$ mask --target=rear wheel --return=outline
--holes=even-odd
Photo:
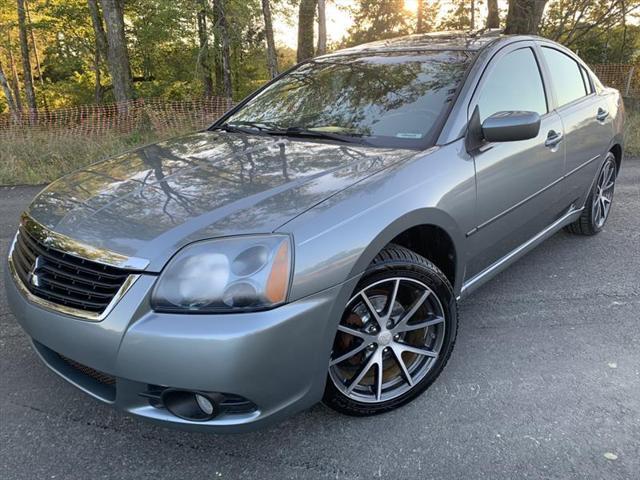
[[[609,216],[613,200],[617,170],[617,165],[613,153],[608,152],[597,178],[587,199],[584,210],[578,220],[566,227],[567,231],[574,234],[585,235],[594,235],[600,232],[604,226]]]
[[[403,247],[390,245],[377,256],[367,270],[347,305],[337,330],[329,365],[328,379],[324,399],[325,404],[338,411],[353,415],[372,415],[391,410],[407,403],[423,392],[437,377],[448,360],[456,338],[457,326],[456,303],[452,288],[444,274],[428,260]]]

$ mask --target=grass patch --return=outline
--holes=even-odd
[[[625,140],[625,153],[629,156],[640,156],[640,109],[628,109],[627,112],[626,131]]]
[[[151,131],[124,135],[110,135],[90,137],[69,136],[57,136],[47,132],[32,132],[12,138],[0,138],[0,185],[41,184],[50,182],[65,174],[103,159],[122,153],[139,146],[186,132],[175,132],[161,136]],[[640,103],[628,102],[627,112],[625,152],[627,156],[640,156]]]
[[[32,132],[10,138],[0,137],[0,185],[37,184],[48,183],[67,173],[101,160],[127,151],[131,149],[161,139],[158,135],[150,132],[125,135],[115,135],[78,137],[74,135],[62,136],[53,135],[46,132]]]

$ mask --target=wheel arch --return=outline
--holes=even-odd
[[[614,143],[609,147],[609,152],[613,153],[616,161],[616,175],[618,175],[620,171],[621,166],[624,153],[622,145],[620,142],[614,140]]]
[[[363,273],[379,252],[391,243],[397,243],[423,256],[432,262],[447,276],[453,287],[456,295],[460,293],[464,272],[464,263],[461,258],[463,235],[456,223],[446,212],[432,208],[425,208],[412,211],[397,219],[381,231],[369,244],[357,259],[351,272],[351,276]]]

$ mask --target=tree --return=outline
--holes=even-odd
[[[326,53],[327,43],[327,35],[326,12],[326,4],[325,0],[317,0],[318,14],[318,36],[317,51],[317,55],[323,55]]]
[[[198,0],[197,23],[198,35],[199,43],[198,62],[202,79],[203,93],[205,97],[209,97],[213,96],[214,91],[212,75],[211,59],[210,55],[207,22],[207,6],[208,0]]]
[[[620,63],[637,63],[640,52],[640,28],[635,21],[632,25],[627,22],[627,17],[634,18],[634,12],[640,11],[640,0],[601,0],[597,2],[590,0],[557,0],[549,3],[545,11],[543,23],[541,23],[540,34],[578,51],[584,60],[591,63],[606,63],[614,61]]]
[[[475,21],[476,5],[475,0],[470,0],[470,29],[473,30],[475,29]]]
[[[32,119],[37,115],[37,104],[33,82],[32,69],[31,65],[26,22],[26,14],[24,0],[17,0],[18,25],[19,29],[19,37],[23,69],[23,80],[28,108],[29,108]]]
[[[217,28],[217,32],[220,40],[219,42],[221,53],[221,59],[219,73],[215,74],[219,86],[219,90],[224,97],[231,98],[233,93],[231,74],[230,45],[230,40],[226,12],[226,4],[225,0],[215,0],[215,13]]]
[[[417,4],[416,21],[416,33],[432,32],[436,27],[436,22],[438,14],[440,10],[440,3],[438,0],[432,1],[422,0],[418,0]]]
[[[490,29],[493,28],[500,28],[500,18],[499,13],[498,4],[497,0],[487,0],[487,7],[488,11],[486,23],[486,28]]]
[[[278,75],[277,54],[275,44],[270,4],[270,0],[262,0],[262,10],[265,28],[265,34],[267,46],[267,65],[270,78],[273,78]]]
[[[316,6],[316,0],[300,0],[298,26],[297,62],[301,62],[314,56],[314,22]]]
[[[509,0],[509,5],[506,23],[505,34],[537,34],[547,0]]]
[[[107,54],[109,70],[113,86],[114,95],[117,102],[125,102],[133,98],[133,89],[130,63],[126,40],[124,19],[123,0],[101,0],[102,9],[106,28],[106,36],[108,44]]]
[[[448,2],[450,6],[445,17],[441,22],[439,26],[440,29],[451,30],[473,30],[475,27],[475,1],[461,0],[451,0]]]
[[[0,86],[2,90],[5,95],[9,110],[14,121],[18,122],[20,118],[20,113],[17,107],[10,87],[1,64],[0,62]]]
[[[97,0],[87,0],[88,7],[90,12],[94,32],[95,42],[94,67],[95,73],[95,83],[94,98],[97,103],[101,103],[103,99],[103,88],[101,82],[101,71],[100,69],[102,61],[107,60],[108,45],[103,23],[102,16],[97,3]]]
[[[13,48],[11,39],[11,35],[8,35],[8,50],[9,66],[11,73],[11,81],[10,83],[13,90],[13,98],[17,110],[21,115],[23,111],[22,100],[21,101],[20,87],[17,70],[13,54],[12,52]]]
[[[354,25],[350,29],[344,45],[355,45],[367,42],[384,39],[406,34],[410,31],[406,13],[404,10],[404,0],[389,0],[384,2],[376,0],[358,0],[356,6],[352,8],[352,13],[354,20]]]

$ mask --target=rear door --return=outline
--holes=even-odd
[[[533,111],[541,114],[541,127],[537,137],[529,140],[486,144],[474,154],[477,189],[477,212],[475,229],[469,233],[470,256],[467,260],[467,269],[465,277],[469,279],[534,236],[555,220],[561,213],[558,203],[559,191],[557,187],[565,169],[564,156],[563,127],[559,115],[552,110],[533,42],[518,42],[498,52],[488,65],[476,89],[468,110],[469,119],[477,104],[481,121],[497,112],[510,110]]]
[[[565,133],[566,157],[561,202],[565,206],[574,205],[581,207],[613,136],[612,116],[608,110],[609,107],[605,97],[598,94],[589,73],[572,55],[552,44],[543,44],[540,49],[546,69],[546,74],[555,98],[555,110],[560,115]]]

